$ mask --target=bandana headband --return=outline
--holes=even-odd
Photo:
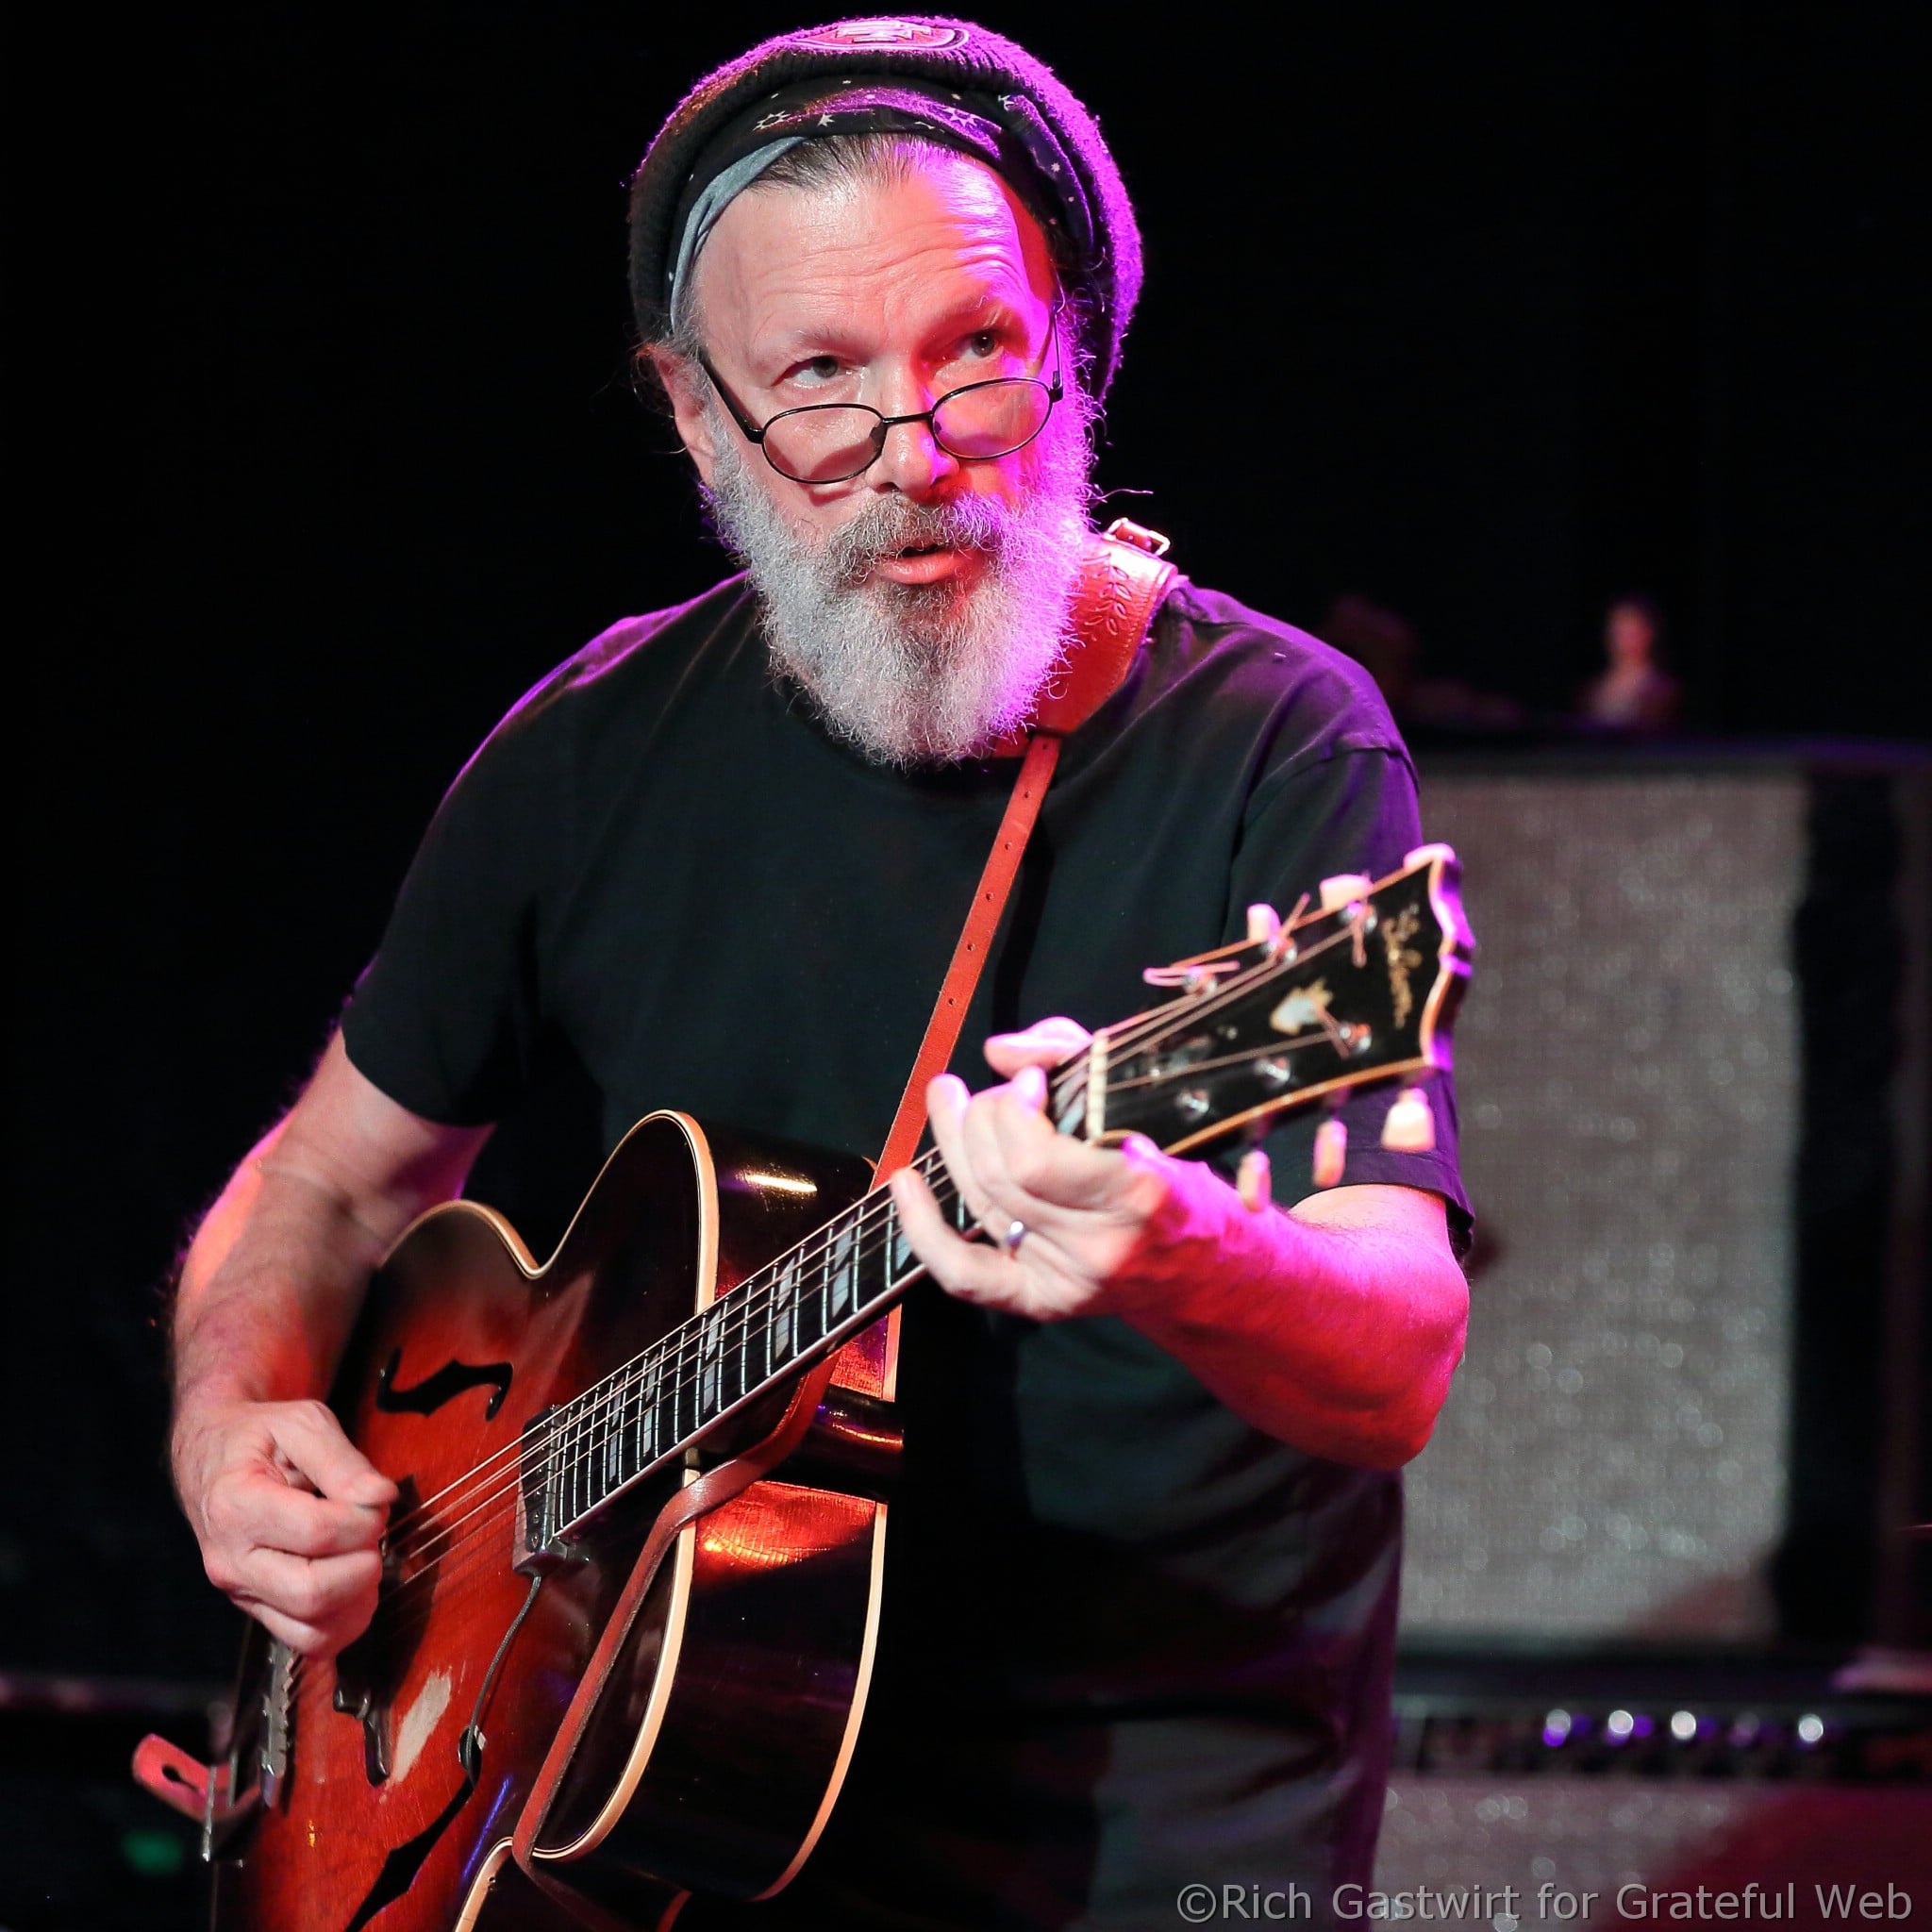
[[[957,92],[899,81],[851,76],[830,87],[819,80],[778,90],[722,131],[699,155],[674,217],[664,300],[673,321],[682,320],[681,305],[696,258],[725,208],[785,154],[808,140],[875,133],[902,134],[969,155],[991,167],[1011,185],[1050,233],[1066,225],[1063,211],[1045,206],[1017,161],[1025,152],[1000,123],[976,110]],[[1091,244],[1091,230],[1082,203],[1077,229]],[[1007,103],[974,103],[997,110]]]

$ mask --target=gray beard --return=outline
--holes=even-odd
[[[1070,395],[1025,454],[1030,460],[1026,494],[1017,508],[985,495],[923,506],[896,494],[882,495],[827,538],[796,529],[750,470],[728,425],[712,405],[713,478],[706,498],[720,539],[746,570],[761,604],[764,629],[774,665],[808,691],[828,728],[873,761],[898,767],[952,761],[981,753],[1029,719],[1041,690],[1068,654],[1076,573],[1088,530],[1089,477],[1088,410]],[[988,566],[971,591],[946,582],[922,587],[867,578],[872,564],[910,545],[955,544],[985,553]]]

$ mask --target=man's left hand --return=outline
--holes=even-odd
[[[953,1075],[941,1075],[928,1088],[928,1104],[936,1142],[967,1208],[990,1239],[980,1243],[963,1240],[949,1227],[924,1180],[910,1168],[891,1176],[891,1188],[909,1242],[942,1289],[965,1300],[1041,1321],[1100,1313],[1126,1314],[1188,1266],[1221,1231],[1223,1216],[1209,1191],[1226,1187],[1199,1164],[1171,1159],[1141,1137],[1132,1136],[1119,1149],[1096,1148],[1057,1131],[1045,1116],[1046,1069],[1080,1051],[1091,1037],[1073,1021],[1053,1018],[1021,1034],[996,1036],[987,1043],[987,1058],[1008,1082],[974,1095]]]

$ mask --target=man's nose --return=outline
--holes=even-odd
[[[888,420],[882,449],[870,475],[875,488],[891,489],[916,498],[926,496],[958,470],[958,460],[941,449],[935,438],[929,413],[933,398],[921,394],[916,386],[908,383],[891,407],[881,404]]]

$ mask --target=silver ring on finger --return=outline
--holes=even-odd
[[[1009,1224],[1004,1235],[1000,1237],[1000,1245],[1008,1257],[1016,1258],[1019,1248],[1029,1230],[1022,1220],[1014,1219]]]

